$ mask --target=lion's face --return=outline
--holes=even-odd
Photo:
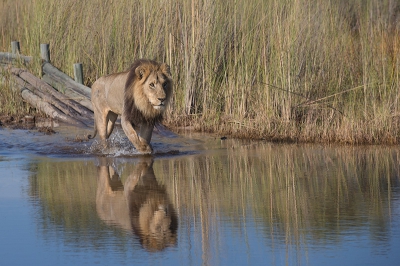
[[[168,87],[169,83],[168,79],[162,73],[156,72],[152,72],[148,77],[143,85],[143,92],[144,92],[153,108],[157,110],[164,111],[166,106],[167,94]]]
[[[158,112],[163,112],[168,104],[172,91],[172,83],[170,71],[168,65],[164,64],[159,65],[149,62],[145,62],[136,68],[135,72],[138,78],[137,84],[136,88],[141,87],[141,90],[136,92],[135,101],[139,98],[141,98],[141,101],[136,102],[137,107],[144,113],[154,112],[155,109],[157,113]],[[137,94],[141,94],[140,96]]]

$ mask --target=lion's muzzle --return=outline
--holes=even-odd
[[[161,105],[156,105],[152,106],[154,107],[154,109],[158,110],[162,110],[161,111],[165,109],[165,105],[163,104],[159,104]]]
[[[164,110],[166,105],[165,101],[167,99],[165,98],[158,98],[159,102],[159,104],[157,105],[153,105],[153,107],[157,110]]]

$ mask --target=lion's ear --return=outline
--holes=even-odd
[[[143,66],[138,66],[135,70],[136,75],[138,76],[140,80],[145,76],[146,70]]]
[[[166,75],[170,78],[171,76],[169,64],[168,66],[166,63],[162,63],[160,67],[164,74]]]

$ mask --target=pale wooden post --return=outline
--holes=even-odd
[[[40,44],[40,48],[41,58],[42,59],[46,62],[50,63],[50,57],[49,44]]]
[[[12,40],[11,45],[12,54],[20,54],[20,43],[17,41],[13,41]]]
[[[83,67],[82,63],[76,63],[72,66],[74,66],[74,73],[75,81],[81,84],[83,84]]]

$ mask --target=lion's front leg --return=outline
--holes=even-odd
[[[125,133],[128,138],[139,152],[146,154],[150,154],[152,153],[152,149],[147,140],[137,134],[136,130],[133,127],[130,121],[126,120],[125,116],[123,114],[121,117],[121,124],[123,129]]]
[[[141,137],[149,144],[151,140],[153,130],[154,126],[147,124],[143,124],[141,125],[140,126],[140,137]]]

